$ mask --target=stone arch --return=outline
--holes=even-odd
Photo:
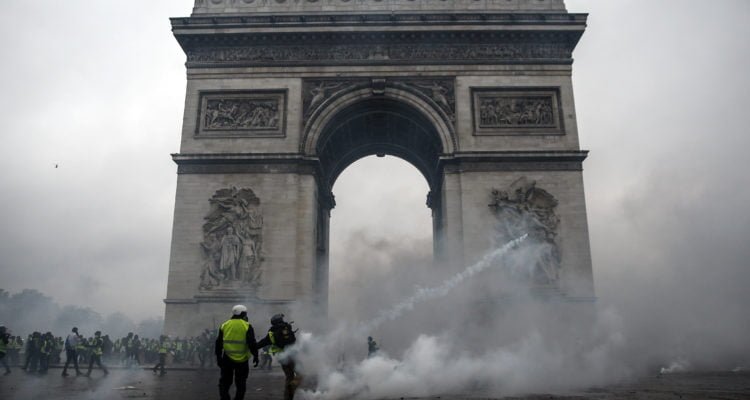
[[[359,87],[326,100],[310,117],[304,132],[301,151],[307,156],[319,158],[321,169],[321,188],[326,191],[330,190],[339,174],[349,165],[360,158],[370,155],[392,155],[403,159],[415,166],[426,179],[431,191],[435,192],[440,183],[439,164],[440,156],[452,153],[456,147],[454,130],[444,112],[439,108],[409,91],[398,88],[387,87],[380,93],[375,93],[370,87]]]
[[[311,115],[305,125],[300,149],[302,153],[308,156],[316,156],[315,147],[321,135],[338,113],[354,104],[373,99],[387,99],[404,105],[422,114],[425,119],[433,126],[440,139],[444,154],[453,153],[457,146],[454,127],[446,120],[450,118],[440,109],[412,92],[399,88],[387,87],[378,95],[371,87],[352,87],[352,90],[343,91],[328,99],[315,111]]]

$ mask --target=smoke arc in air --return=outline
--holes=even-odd
[[[493,266],[499,265],[498,259],[503,256],[512,249],[520,245],[529,235],[525,234],[508,242],[499,248],[485,254],[479,261],[460,272],[445,280],[441,285],[428,288],[419,288],[413,295],[390,308],[380,312],[379,315],[369,321],[362,324],[358,327],[358,331],[363,332],[368,332],[374,330],[382,324],[386,322],[394,320],[413,308],[417,303],[442,297],[446,295],[453,289],[467,279]]]

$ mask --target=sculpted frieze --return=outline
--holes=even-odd
[[[557,286],[560,276],[561,256],[557,240],[560,219],[555,212],[558,202],[551,194],[537,186],[536,182],[525,177],[521,177],[506,188],[492,190],[490,208],[496,218],[495,231],[495,239],[498,246],[528,233],[528,237],[522,249],[511,258],[504,260],[504,265],[514,277],[542,286]]]
[[[200,282],[200,290],[208,290],[227,288],[238,288],[257,289],[261,284],[263,256],[263,217],[260,207],[260,200],[251,189],[231,187],[217,190],[209,201],[211,207],[203,226],[203,241],[200,245],[203,255],[203,265]]]
[[[199,119],[197,135],[205,137],[238,136],[285,136],[284,127],[286,103],[286,91],[248,91],[246,92],[225,92],[201,93]]]
[[[472,90],[472,101],[474,125],[474,134],[479,135],[547,134],[563,134],[558,89],[540,88],[482,88]]]
[[[314,35],[288,35],[279,38],[279,44],[269,40],[257,43],[250,42],[242,46],[186,46],[188,66],[217,65],[258,65],[377,64],[402,64],[406,63],[429,64],[461,63],[555,62],[570,63],[571,47],[560,40],[520,41],[494,37],[490,34],[472,34],[464,38],[459,33],[449,33],[439,37],[428,33],[411,35],[390,34],[370,37],[365,34],[322,37],[318,38]],[[304,45],[289,45],[294,42],[308,43]],[[339,44],[346,41],[353,44]],[[326,43],[337,39],[336,43]]]

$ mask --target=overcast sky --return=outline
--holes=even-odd
[[[61,304],[87,305],[102,313],[120,310],[135,319],[163,315],[177,169],[168,154],[178,152],[185,90],[184,55],[170,32],[169,17],[188,16],[193,1],[5,0],[0,18],[0,47],[4,52],[0,70],[0,133],[0,287],[13,292],[32,287],[53,296]],[[720,299],[713,305],[748,305],[746,289],[750,284],[750,220],[749,135],[750,111],[750,1],[645,0],[637,1],[567,0],[569,12],[590,12],[589,26],[575,53],[574,85],[582,149],[592,150],[584,174],[597,290],[602,301],[617,304],[630,298],[623,284],[650,285],[644,291],[653,294],[692,289]],[[431,233],[429,211],[424,205],[427,186],[414,167],[389,157],[358,162],[344,173],[335,188],[338,205],[333,214],[332,240],[365,231],[371,242],[412,241],[418,249],[429,250]],[[341,273],[334,254],[333,274]]]

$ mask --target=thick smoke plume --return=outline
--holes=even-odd
[[[510,278],[519,274],[507,266],[517,266],[520,257],[533,257],[538,246],[525,235],[487,253],[475,264],[429,288],[418,287],[404,300],[383,308],[371,319],[361,323],[341,322],[325,335],[302,334],[298,345],[290,351],[298,361],[300,369],[317,383],[316,389],[302,392],[301,397],[309,399],[375,399],[392,397],[471,394],[504,395],[536,391],[563,390],[631,376],[628,368],[618,365],[614,372],[608,365],[612,354],[622,343],[616,316],[604,313],[597,322],[592,317],[593,306],[587,303],[579,307],[552,300],[544,301],[528,290],[528,284]],[[495,280],[507,278],[502,286],[507,296],[486,304],[487,294],[479,289],[483,280]],[[383,350],[371,357],[366,357],[366,337],[371,334],[379,339]],[[425,275],[430,271],[411,266],[409,275]]]

